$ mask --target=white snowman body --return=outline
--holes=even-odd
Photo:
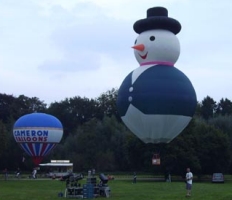
[[[189,123],[194,113],[196,105],[196,96],[195,91],[190,81],[181,71],[174,67],[174,65],[178,59],[180,54],[180,44],[178,39],[174,33],[168,29],[156,28],[142,31],[135,40],[134,51],[134,55],[140,66],[130,73],[124,80],[118,92],[117,107],[122,120],[131,131],[145,143],[158,143],[162,142],[167,143],[177,136]],[[159,21],[155,21],[160,27]],[[146,29],[146,24],[144,26]]]

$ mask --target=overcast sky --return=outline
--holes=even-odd
[[[137,36],[133,29],[133,24],[138,20],[146,17],[147,8],[158,6],[167,7],[169,16],[178,20],[182,26],[181,32],[177,35],[181,45],[181,54],[175,66],[189,77],[196,91],[198,102],[208,95],[218,102],[222,98],[232,99],[232,5],[231,0],[145,0],[141,1],[129,0],[16,0],[9,0],[0,2],[0,93],[5,93],[16,97],[22,94],[29,97],[36,97],[48,104],[76,96],[91,98],[99,97],[103,93],[113,88],[119,88],[124,78],[133,70],[139,66],[134,56],[132,47]]]

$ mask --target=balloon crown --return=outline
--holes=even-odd
[[[181,24],[176,20],[172,18],[168,17],[168,11],[166,8],[162,7],[152,7],[154,8],[149,8],[147,11],[147,18],[139,20],[135,22],[133,27],[135,32],[139,34],[145,31],[150,30],[157,29],[161,29],[168,30],[175,34],[177,34],[180,32],[181,28]]]

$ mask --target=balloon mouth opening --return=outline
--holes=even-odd
[[[43,157],[41,156],[36,156],[32,158],[33,161],[36,166],[38,166],[42,161]]]

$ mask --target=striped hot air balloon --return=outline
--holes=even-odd
[[[61,141],[63,134],[63,127],[60,121],[55,117],[51,115],[43,113],[31,113],[33,114],[28,114],[21,117],[15,122],[13,129],[13,135],[15,140],[26,153],[31,156],[35,165],[39,165],[44,157]]]

